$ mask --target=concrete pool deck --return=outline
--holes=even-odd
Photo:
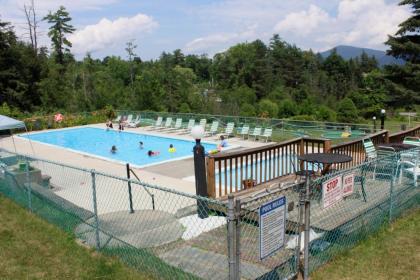
[[[16,146],[16,151],[21,154],[33,155],[37,157],[74,166],[87,169],[91,169],[117,176],[126,177],[126,169],[124,164],[103,159],[75,152],[59,147],[32,141],[31,140],[32,147],[28,140],[23,138],[14,136],[15,137],[5,137],[0,140],[0,147],[14,152],[14,143]],[[161,186],[190,194],[195,194],[195,186],[194,182],[181,179],[194,175],[193,159],[191,158],[164,163],[142,168],[133,168],[141,180],[147,183]],[[126,128],[126,132],[131,132],[157,136],[170,137],[178,139],[191,140],[190,134],[179,134],[162,131],[153,131],[143,127],[137,128]],[[244,140],[236,137],[228,139],[229,145],[234,145],[239,147],[235,149],[243,149],[263,146],[270,143],[259,142],[248,140]],[[207,137],[202,141],[219,142],[215,137]],[[94,125],[87,125],[87,127],[92,127],[105,128],[105,124],[98,124]]]

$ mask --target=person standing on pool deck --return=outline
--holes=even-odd
[[[144,145],[142,141],[140,141],[139,144],[140,149],[143,149],[144,147]]]
[[[120,120],[119,123],[119,131],[125,130],[124,129],[124,125],[122,120]]]
[[[107,130],[112,129],[113,129],[113,125],[111,120],[108,120],[106,124]]]
[[[111,148],[111,153],[115,154],[117,151],[117,149],[115,145],[114,144]]]

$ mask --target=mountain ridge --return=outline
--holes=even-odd
[[[359,57],[364,51],[369,57],[374,56],[378,62],[378,65],[381,67],[392,64],[402,65],[405,63],[404,60],[394,58],[393,56],[387,55],[385,51],[367,48],[357,47],[345,45],[340,45],[323,52],[318,53],[324,58],[328,57],[332,52],[335,49],[338,54],[346,60],[353,58]]]

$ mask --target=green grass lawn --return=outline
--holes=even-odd
[[[0,194],[0,279],[151,279],[150,275],[140,273],[126,266],[115,258],[107,257],[97,253],[92,249],[88,249],[77,244],[74,237],[30,213],[4,197]]]
[[[359,245],[334,259],[330,262],[313,273],[311,280],[332,279],[373,279],[377,280],[384,279],[420,279],[420,209],[417,209],[406,216],[396,221],[388,227],[382,229],[376,234],[361,242]]]

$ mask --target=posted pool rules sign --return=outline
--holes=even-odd
[[[279,198],[265,204],[261,206],[259,210],[260,246],[260,258],[261,260],[269,256],[278,250],[284,245],[286,213],[286,197],[284,196]]]

